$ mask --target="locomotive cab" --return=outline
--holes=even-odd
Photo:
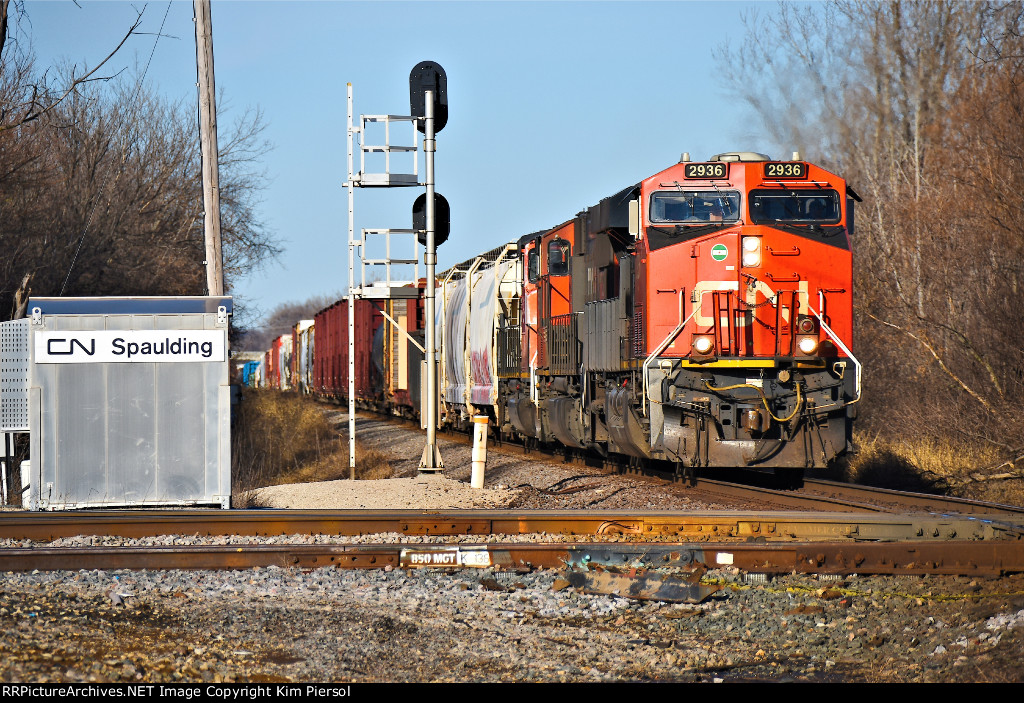
[[[850,439],[849,407],[859,398],[859,365],[850,350],[852,331],[851,257],[844,180],[800,159],[781,163],[758,153],[720,154],[703,163],[682,162],[642,183],[638,255],[646,276],[646,305],[650,323],[644,365],[652,455],[694,466],[707,465],[804,468],[820,467],[845,450]]]

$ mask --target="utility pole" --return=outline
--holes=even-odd
[[[202,166],[207,286],[209,296],[222,296],[224,292],[220,218],[218,154],[212,36],[211,9],[210,0],[194,0],[194,20],[196,27],[197,82],[199,93],[199,107]]]

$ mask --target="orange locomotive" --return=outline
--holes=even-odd
[[[802,160],[776,161],[754,153],[729,153],[698,164],[687,159],[604,200],[556,228],[523,237],[519,243],[524,274],[519,327],[517,345],[506,342],[500,353],[519,352],[498,371],[506,380],[501,425],[539,441],[676,462],[679,468],[748,466],[777,470],[821,467],[846,450],[860,387],[860,366],[852,352],[852,280],[850,240],[856,196],[843,179]]]

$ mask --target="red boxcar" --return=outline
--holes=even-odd
[[[315,315],[314,362],[314,389],[322,396],[340,399],[348,397],[349,387],[348,360],[349,347],[348,300],[343,298]],[[385,320],[373,301],[356,299],[354,324],[355,378],[356,399],[375,402],[382,396],[382,372],[374,362],[374,341]]]

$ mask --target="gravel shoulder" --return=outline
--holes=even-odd
[[[428,510],[505,508],[518,496],[518,491],[497,487],[474,490],[467,483],[454,480],[443,475],[424,475],[416,478],[397,478],[362,481],[339,480],[314,483],[290,484],[259,489],[256,493],[258,503],[273,508],[306,509],[423,509]]]
[[[746,505],[726,505],[701,499],[699,492],[679,485],[667,485],[638,476],[609,474],[599,468],[565,462],[560,458],[534,453],[528,455],[511,446],[488,448],[484,489],[471,489],[471,446],[439,435],[438,443],[446,471],[436,475],[419,474],[418,467],[425,437],[413,427],[359,414],[356,423],[356,435],[362,444],[391,456],[395,478],[366,481],[335,481],[265,487],[258,491],[259,502],[268,507],[287,508],[359,509],[363,508],[396,509],[590,509],[673,510],[746,509]],[[347,428],[347,414],[325,407],[335,425]]]
[[[1024,619],[1021,579],[855,578],[834,582],[791,576],[760,584],[749,584],[733,572],[710,572],[724,589],[701,605],[668,604],[578,593],[562,585],[557,569],[520,574],[479,571],[402,570],[365,572],[266,568],[242,572],[63,572],[5,575],[0,598],[0,680],[7,682],[101,681],[148,682],[562,682],[647,681],[686,682],[739,681],[1018,681]]]

